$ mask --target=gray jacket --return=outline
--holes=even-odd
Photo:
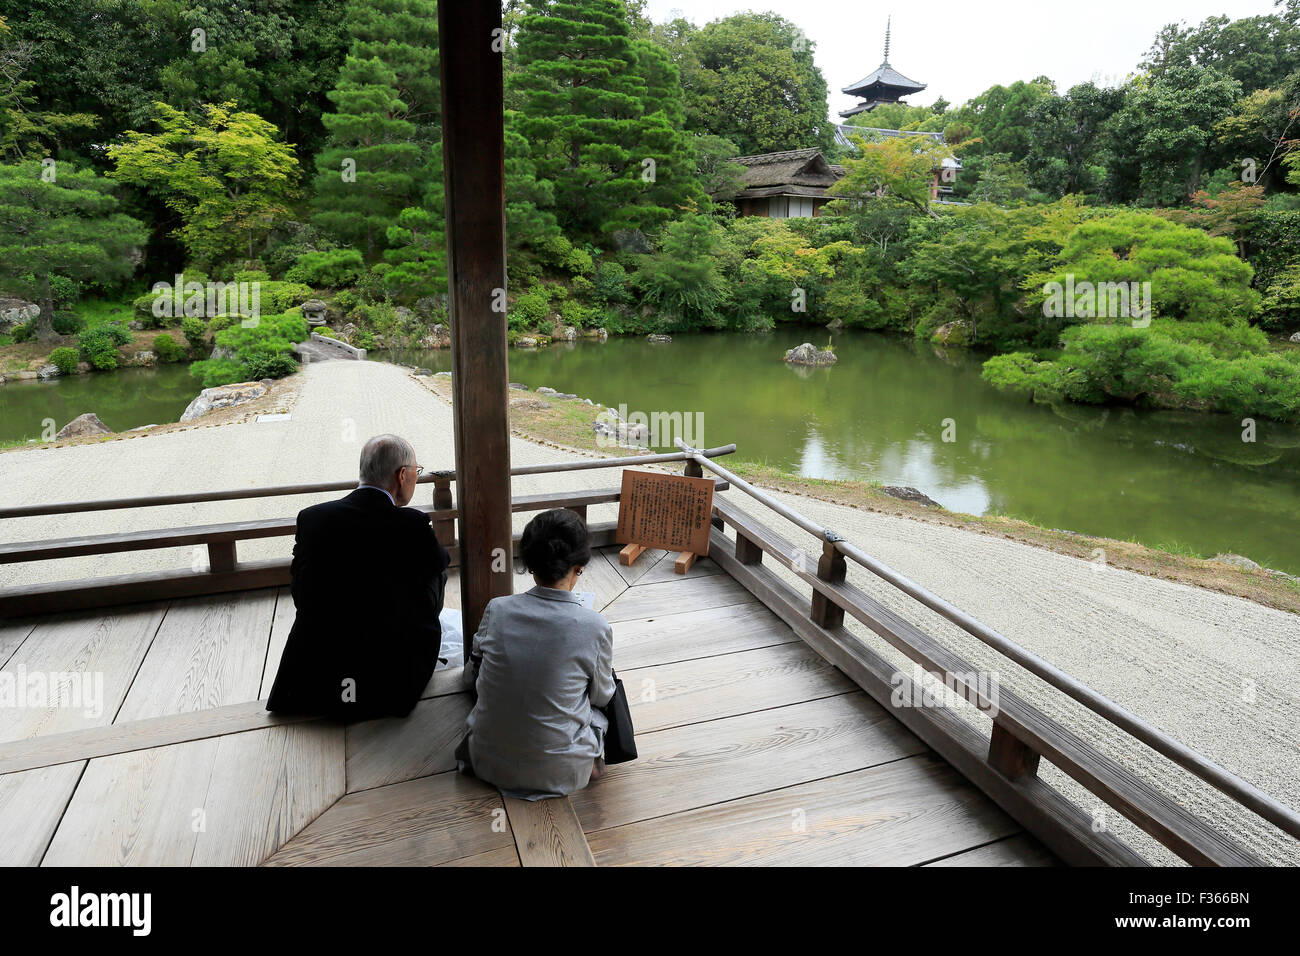
[[[496,598],[488,603],[471,648],[474,658],[481,656],[476,679],[477,701],[467,718],[469,756],[475,776],[497,786],[507,796],[531,799],[566,795],[587,786],[594,759],[603,755],[607,718],[594,707],[607,705],[614,693],[612,662],[612,628],[600,613],[583,606],[577,593],[537,586],[524,593]]]

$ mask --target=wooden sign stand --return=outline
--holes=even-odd
[[[631,566],[649,547],[677,552],[673,571],[684,575],[698,558],[708,554],[714,480],[708,478],[625,470],[623,475],[616,541],[626,545],[619,553],[620,565]]]

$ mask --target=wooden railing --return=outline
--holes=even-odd
[[[290,558],[241,562],[236,549],[240,541],[294,535],[295,516],[288,516],[175,528],[102,534],[0,544],[0,565],[187,546],[206,548],[207,566],[0,588],[0,619],[137,602],[288,585]],[[356,480],[0,508],[0,519],[6,519],[346,491],[356,487]],[[433,504],[412,506],[431,514],[435,535],[448,550],[453,568],[461,563],[455,528],[459,515],[451,494],[454,471],[435,471],[420,477],[416,484],[433,484]],[[619,501],[620,487],[571,492],[515,496],[511,499],[514,513],[567,507],[585,518],[588,506]],[[684,451],[622,458],[606,458],[517,467],[511,470],[512,477],[694,460]],[[614,543],[615,522],[602,522],[590,527],[593,548]],[[706,457],[731,454],[735,444],[700,452]],[[519,534],[514,539],[517,554]]]
[[[734,529],[734,544],[715,528],[710,557],[781,616],[819,652],[846,673],[1064,859],[1079,863],[1143,864],[1143,859],[1038,778],[1038,766],[1043,757],[1187,862],[1199,865],[1259,865],[1260,857],[1204,821],[1008,688],[998,685],[992,695],[976,667],[845,579],[850,560],[1092,711],[1114,727],[1178,765],[1292,837],[1300,837],[1299,814],[887,566],[841,536],[779,502],[724,467],[679,441],[678,446],[693,455],[687,473],[703,474],[704,468],[819,540],[818,553],[807,557],[792,543],[727,500],[715,499],[715,520]],[[945,707],[893,707],[895,695],[911,701],[911,681],[842,626],[846,613],[993,718],[989,738]],[[765,554],[812,587],[807,598],[761,564]],[[899,695],[900,679],[908,685]]]

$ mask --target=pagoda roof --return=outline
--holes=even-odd
[[[918,92],[926,88],[926,84],[916,82],[898,72],[886,61],[874,71],[855,83],[842,88],[842,92],[869,100],[888,100],[881,93],[892,93],[894,98],[911,93]]]

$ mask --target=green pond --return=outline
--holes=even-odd
[[[123,431],[137,426],[175,422],[203,386],[188,373],[188,362],[147,368],[130,368],[58,378],[48,382],[11,383],[0,386],[0,443],[48,437],[51,429],[56,431],[82,413],[93,412],[113,431]]]
[[[677,335],[668,345],[632,338],[510,351],[510,379],[533,388],[548,386],[633,413],[679,413],[693,445],[737,444],[736,457],[817,478],[854,478],[917,488],[950,510],[978,515],[995,513],[1024,518],[1043,526],[1127,540],[1207,556],[1222,552],[1242,553],[1265,566],[1300,574],[1300,428],[1257,420],[1253,442],[1244,441],[1241,418],[1200,413],[1036,404],[997,391],[980,379],[980,357],[953,351],[945,354],[905,339],[863,332],[834,334],[837,365],[812,369],[783,364],[783,351],[807,339],[821,346],[829,338],[825,329],[781,329],[773,333]],[[385,354],[389,360],[441,370],[450,369],[449,352],[419,352]]]

